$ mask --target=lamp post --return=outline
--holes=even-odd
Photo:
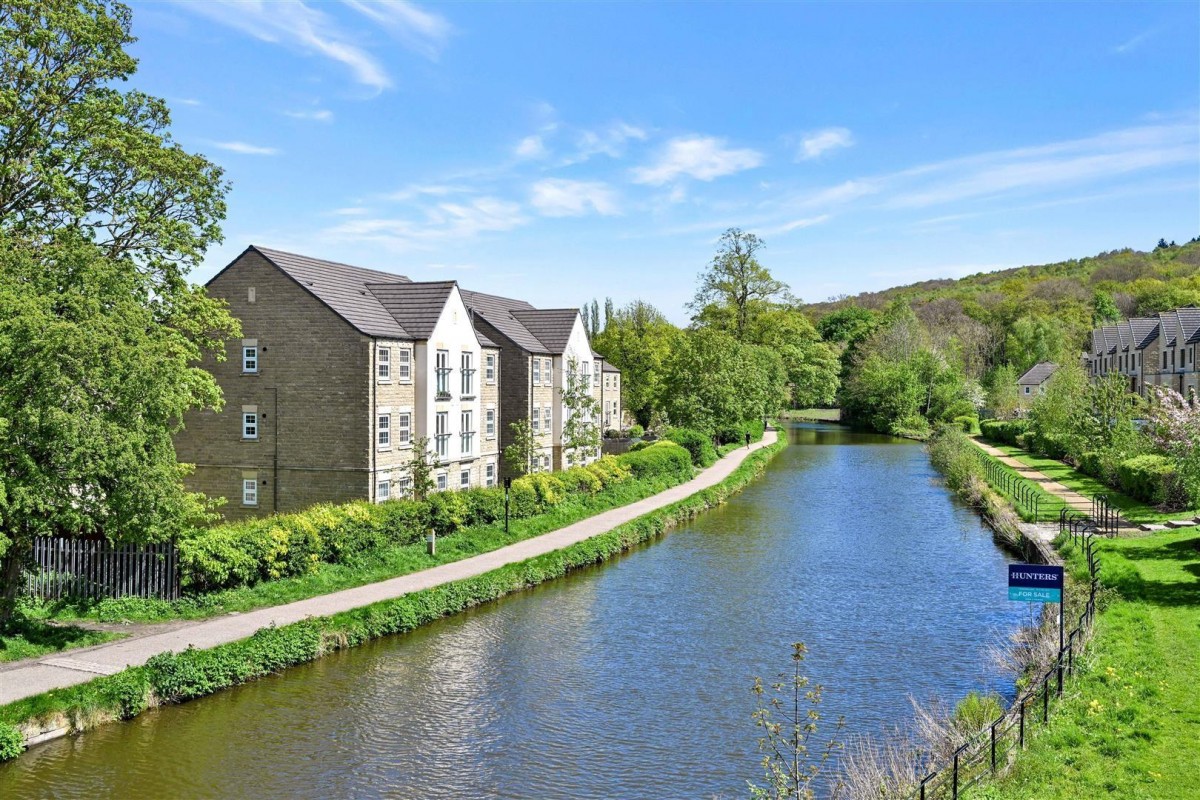
[[[508,534],[509,530],[509,514],[510,492],[512,481],[512,477],[505,477],[503,481],[505,496],[505,533]]]

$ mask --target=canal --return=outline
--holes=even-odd
[[[972,689],[1012,690],[987,662],[986,642],[1023,620],[1025,609],[1004,599],[1007,557],[977,517],[941,486],[920,444],[827,425],[801,424],[787,430],[793,445],[775,458],[764,476],[725,506],[622,558],[470,612],[207,698],[39,747],[0,769],[0,798],[205,797],[608,798],[745,796],[746,779],[760,779],[750,686],[754,675],[768,677],[789,667],[790,642],[802,640],[811,648],[806,672],[825,687],[824,718],[846,717],[848,733],[879,733],[910,717],[909,696],[954,701]]]

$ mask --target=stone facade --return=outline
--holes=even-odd
[[[1086,356],[1089,372],[1094,377],[1118,373],[1127,381],[1130,391],[1146,395],[1150,386],[1166,386],[1185,395],[1193,391],[1200,391],[1200,372],[1196,366],[1196,352],[1200,342],[1200,309],[1183,308],[1172,311],[1161,312],[1154,317],[1133,319],[1111,326],[1104,326],[1093,331],[1091,350]]]

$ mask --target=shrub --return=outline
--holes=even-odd
[[[531,476],[523,476],[512,481],[510,492],[510,513],[512,517],[521,518],[531,517],[539,513],[538,495]]]
[[[531,476],[537,495],[540,511],[546,511],[562,503],[566,496],[566,488],[563,482],[555,475],[548,473],[538,473]]]
[[[1036,447],[1036,435],[1032,432],[1025,432],[1016,435],[1014,441],[1015,446],[1031,451]]]
[[[504,503],[503,488],[477,488],[464,491],[459,493],[467,506],[467,517],[464,526],[486,525],[503,518],[504,510]]]
[[[752,441],[758,441],[762,439],[765,429],[763,420],[755,418],[735,424],[718,427],[715,436],[719,444],[744,443],[746,434],[749,433]]]
[[[619,461],[631,469],[635,478],[655,476],[671,476],[682,480],[692,477],[692,464],[691,457],[687,450],[674,442],[661,441],[641,450],[625,453],[618,457]]]
[[[23,735],[16,727],[7,723],[0,723],[0,762],[15,758],[23,752],[25,748]]]
[[[1058,459],[1064,459],[1069,453],[1069,449],[1065,439],[1055,434],[1047,434],[1037,435],[1029,432],[1026,437],[1033,440],[1035,451],[1049,458]]]
[[[603,487],[603,481],[592,471],[581,466],[571,468],[561,473],[557,477],[562,481],[568,492],[578,492],[592,494],[599,492]]]
[[[632,477],[632,472],[630,468],[622,463],[613,455],[606,455],[583,468],[596,476],[605,488],[623,483]]]
[[[701,467],[711,466],[717,459],[717,454],[709,437],[703,432],[686,428],[675,428],[666,432],[664,438],[682,446],[688,450],[694,466]]]
[[[1086,451],[1080,455],[1077,466],[1080,471],[1090,476],[1104,480],[1105,473],[1102,454],[1096,451]]]
[[[467,503],[461,492],[453,491],[440,491],[430,495],[427,501],[429,503],[431,527],[440,535],[452,534],[462,527],[467,519],[469,511]]]
[[[1027,420],[988,420],[980,423],[981,433],[985,438],[1015,446],[1020,446],[1017,438],[1028,430],[1029,424]]]
[[[114,675],[105,686],[103,698],[115,710],[118,717],[123,720],[133,719],[148,707],[149,686],[143,670],[125,670]]]
[[[1116,471],[1120,486],[1126,493],[1141,501],[1170,508],[1180,508],[1186,505],[1186,493],[1173,463],[1164,456],[1152,455],[1141,455],[1119,462]]]
[[[967,434],[972,435],[981,433],[979,419],[973,415],[962,415],[954,418],[953,423]]]
[[[603,437],[607,439],[614,439],[621,438],[621,432],[616,429],[606,429],[603,434]]]
[[[636,452],[652,446],[653,442],[641,440],[632,444],[627,452]]]
[[[629,436],[632,438],[639,438],[643,436],[646,430],[639,424],[635,424],[629,427]]]

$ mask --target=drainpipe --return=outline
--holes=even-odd
[[[274,513],[279,513],[278,498],[279,481],[278,477],[279,447],[279,420],[278,387],[269,387],[273,394],[273,412],[274,417],[273,428],[273,454],[272,497],[272,509]]]
[[[377,367],[376,360],[378,348],[375,339],[369,337],[367,341],[369,349],[369,358],[370,404],[368,426],[369,475],[368,480],[368,498],[371,503],[375,502],[376,483],[375,476],[377,455],[376,454],[376,431],[373,423],[377,423],[376,405],[377,401]]]

